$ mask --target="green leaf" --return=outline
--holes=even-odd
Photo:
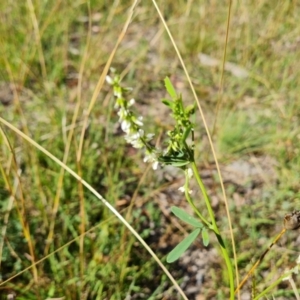
[[[168,155],[162,155],[158,157],[158,161],[164,164],[171,165],[177,167],[181,167],[187,165],[192,161],[188,155],[183,151],[179,150],[181,151],[175,151],[177,152],[171,151],[172,152]]]
[[[181,220],[186,223],[194,227],[201,228],[203,228],[204,227],[202,223],[195,218],[191,216],[183,210],[181,208],[174,206],[172,206],[171,209],[172,213],[176,216]]]
[[[190,163],[191,162],[187,160],[183,157],[184,158],[180,158],[180,156],[160,156],[159,158],[158,156],[158,161],[167,165],[171,165],[177,167],[185,166],[186,165]]]
[[[202,238],[203,244],[206,248],[209,244],[209,235],[208,231],[204,228],[203,230],[202,228]]]
[[[193,105],[189,105],[185,108],[185,112],[187,116],[189,116],[195,113],[195,104],[191,104]]]
[[[166,261],[169,263],[171,263],[177,260],[189,247],[195,240],[199,234],[201,229],[199,228],[197,228],[193,231],[176,246],[168,255]]]
[[[162,103],[169,107],[173,110],[174,104],[174,102],[170,100],[166,99],[162,99],[162,101],[161,99]]]
[[[182,167],[187,165],[191,162],[189,161],[171,161],[173,162],[169,161],[165,161],[161,163],[165,163],[167,165],[171,165],[175,167]]]
[[[177,94],[169,78],[167,76],[164,81],[165,82],[165,86],[168,93],[172,98],[173,99],[177,99]]]

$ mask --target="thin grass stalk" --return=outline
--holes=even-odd
[[[92,17],[91,12],[90,3],[88,0],[87,5],[89,18],[88,19],[88,32],[84,50],[83,57],[81,62],[80,67],[78,78],[77,91],[77,109],[72,121],[75,123],[77,119],[82,101],[82,83],[85,66],[88,58],[88,52],[90,44],[92,28]],[[84,190],[81,182],[78,180],[78,186],[80,206],[80,234],[81,236],[79,244],[80,266],[80,270],[81,282],[83,283],[85,267],[84,242],[85,237],[84,233],[86,229],[85,207],[85,203]],[[82,177],[82,168],[81,161],[76,160],[78,174]],[[78,159],[77,150],[76,152],[76,156]]]
[[[20,176],[16,159],[13,148],[7,137],[5,133],[1,127],[1,131],[5,140],[6,144],[10,151],[12,155],[12,166],[15,173],[16,177],[15,177],[18,183],[18,190],[13,191],[11,185],[7,186],[10,192],[10,196],[14,198],[14,202],[16,203],[16,208],[22,228],[24,236],[27,242],[30,255],[33,265],[35,262],[34,244],[32,240],[28,221],[26,217],[25,199]],[[38,284],[39,279],[38,272],[36,266],[32,268],[33,277],[35,284]],[[19,195],[20,201],[17,200],[17,192]],[[38,296],[38,292],[36,289],[37,294]]]
[[[299,292],[298,292],[295,282],[291,276],[289,278],[290,285],[291,283],[292,288],[297,300],[300,300]]]
[[[51,11],[48,11],[47,14],[46,18],[43,20],[43,24],[41,25],[40,23],[40,27],[39,31],[40,37],[42,37],[44,32],[47,28],[50,23],[52,22],[55,17],[55,15],[59,10],[60,6],[63,1],[64,0],[56,0],[55,4],[52,8]]]
[[[47,81],[47,73],[45,60],[44,56],[43,51],[41,40],[41,36],[40,34],[38,21],[36,17],[34,6],[32,2],[32,0],[27,0],[27,3],[30,14],[31,20],[33,26],[35,39],[36,41],[40,63],[43,79],[45,81]]]
[[[80,233],[79,248],[80,268],[80,272],[81,282],[83,283],[84,274],[85,268],[85,264],[84,245],[84,241],[85,235],[83,234],[85,231],[86,220],[85,213],[85,203],[84,190],[81,182],[78,181],[78,191],[80,207],[80,213],[79,211],[80,220]],[[77,171],[80,177],[82,177],[82,170],[81,166],[78,162],[77,165]]]
[[[38,209],[39,208],[43,216],[44,224],[48,224],[48,217],[45,208],[47,206],[45,193],[41,183],[40,176],[38,160],[35,152],[30,150],[33,150],[29,148],[30,155],[28,155],[28,165],[31,166],[33,175],[32,177],[34,181],[36,186],[38,187],[39,195],[40,198],[42,202],[42,205],[39,205]],[[14,102],[16,109],[16,110],[20,116],[22,127],[23,131],[24,129],[25,134],[29,135],[29,132],[26,119],[23,112],[16,84],[13,84],[13,89],[12,89],[14,97]],[[7,60],[8,59],[4,58],[5,62],[6,70],[9,76],[10,81],[14,83],[15,82],[10,65]]]
[[[224,86],[224,77],[226,58],[228,41],[229,37],[229,31],[231,16],[231,12],[232,2],[233,1],[229,0],[228,10],[227,21],[226,32],[225,39],[225,43],[224,47],[222,63],[221,74],[218,92],[218,98],[215,112],[214,116],[215,116],[213,124],[212,134],[211,134],[213,137],[216,130],[216,126],[218,115],[219,112],[221,107],[223,98],[222,97]]]
[[[14,199],[19,217],[21,223],[24,236],[28,244],[29,251],[33,263],[35,261],[34,246],[32,241],[30,232],[26,218],[25,209],[25,201],[22,190],[21,181],[17,167],[17,161],[14,152],[10,143],[5,133],[1,128],[2,133],[7,146],[10,150],[12,154],[12,165],[16,175],[16,180],[18,180],[21,200],[21,211],[18,205],[19,204],[15,195],[11,189],[10,191],[11,195]],[[24,116],[16,86],[13,84],[13,92],[17,111],[20,115],[23,129],[28,135],[28,129],[26,120]],[[38,185],[41,185],[39,180],[36,155],[33,152],[33,155],[30,155],[29,160],[32,160],[32,163],[29,164],[32,165],[34,176],[38,182]],[[9,63],[5,58],[6,69],[9,75],[11,82],[14,82],[14,80]],[[33,267],[33,272],[34,282],[37,283],[38,281],[38,273],[37,268]]]
[[[46,197],[41,183],[37,157],[34,151],[31,151],[29,157],[29,161],[28,165],[32,166],[33,175],[32,177],[35,182],[36,186],[38,187],[39,195],[40,198],[43,204],[38,206],[43,216],[44,223],[46,224],[48,223],[48,219],[47,214],[45,208],[47,205],[46,201]],[[25,134],[29,135],[29,129],[28,131],[27,121],[24,115],[20,101],[19,95],[16,84],[13,84],[13,89],[12,89],[14,97],[14,103],[16,107],[16,110],[20,116],[21,120],[22,128],[24,130]],[[10,82],[14,83],[15,81],[10,65],[6,58],[4,58],[6,70],[9,76]]]
[[[1,229],[0,249],[0,269],[1,269],[4,241],[6,235],[9,218],[15,199],[12,195],[14,195],[15,194],[19,183],[16,179],[13,186],[11,186],[11,185],[5,171],[2,166],[2,164],[0,164],[0,171],[4,180],[5,184],[5,186],[7,189],[12,191],[10,198],[9,196],[9,201],[6,210],[5,214],[3,218],[3,225]],[[3,137],[4,139],[4,134],[1,127],[0,126],[0,130]]]

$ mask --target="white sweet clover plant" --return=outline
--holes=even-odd
[[[209,231],[213,231],[216,236],[221,248],[221,252],[226,264],[229,276],[231,299],[234,299],[234,292],[233,271],[228,253],[219,231],[211,205],[210,201],[194,160],[194,125],[190,120],[191,115],[195,113],[195,105],[184,107],[181,95],[177,94],[169,78],[165,78],[165,87],[171,99],[163,99],[162,102],[171,109],[175,125],[173,129],[167,132],[168,139],[164,150],[156,148],[151,142],[155,135],[151,133],[146,134],[143,128],[143,118],[135,115],[131,109],[136,100],[132,99],[128,100],[125,98],[132,89],[123,87],[120,85],[120,76],[112,70],[111,75],[106,77],[106,81],[113,87],[114,95],[116,98],[115,108],[118,112],[119,120],[121,127],[125,134],[126,141],[136,148],[144,149],[145,153],[144,161],[152,164],[153,169],[156,170],[159,166],[170,165],[184,170],[185,176],[185,185],[178,189],[185,194],[186,199],[198,218],[194,218],[178,207],[172,206],[171,211],[180,219],[193,227],[193,231],[185,238],[171,251],[167,257],[167,262],[172,262],[178,259],[197,238],[201,233],[203,242],[206,247],[209,243]],[[191,196],[192,191],[189,188],[189,182],[193,175],[202,192],[207,209],[209,219],[206,217],[197,209]]]
[[[113,77],[107,75],[106,80],[113,87],[114,95],[116,98],[115,108],[118,112],[120,127],[124,131],[126,141],[136,148],[141,148],[145,149],[145,153],[144,162],[152,163],[153,170],[157,170],[158,166],[171,165],[183,169],[185,173],[185,184],[178,190],[184,193],[187,200],[195,212],[199,216],[200,221],[194,222],[193,225],[197,224],[197,228],[201,227],[202,232],[205,229],[202,223],[211,228],[209,223],[199,212],[195,206],[191,197],[192,192],[189,188],[189,184],[190,180],[193,176],[193,170],[188,165],[195,165],[194,160],[194,125],[190,120],[190,116],[195,112],[195,106],[191,105],[184,109],[181,95],[178,96],[169,78],[165,78],[165,87],[172,100],[164,99],[161,101],[172,110],[172,116],[175,121],[174,129],[167,132],[168,139],[166,142],[166,147],[163,151],[150,144],[155,135],[151,133],[145,134],[143,127],[143,117],[135,115],[131,108],[135,101],[134,99],[127,100],[126,97],[132,88],[125,88],[120,85],[120,76],[112,70]],[[190,220],[191,216],[188,215],[179,208],[172,207],[171,210],[177,217],[191,225]],[[204,244],[208,244],[208,237],[206,235]],[[189,135],[191,138],[188,143]]]
[[[178,97],[169,79],[167,77],[165,80],[166,87],[168,92],[172,98],[172,100],[162,100],[163,103],[171,108],[176,124],[173,130],[167,132],[169,138],[166,149],[162,150],[157,148],[151,144],[151,140],[155,137],[153,133],[146,134],[143,128],[143,117],[135,115],[131,108],[135,101],[134,99],[127,100],[125,97],[131,90],[131,88],[125,88],[120,85],[120,76],[116,74],[112,77],[106,75],[106,81],[113,86],[114,94],[116,98],[115,109],[117,109],[121,128],[125,134],[125,140],[135,148],[145,148],[145,153],[144,162],[152,163],[152,166],[155,171],[159,165],[171,165],[185,169],[188,164],[194,161],[194,147],[193,140],[188,146],[187,138],[192,131],[193,134],[193,125],[189,119],[194,112],[194,105],[184,108],[181,96]],[[191,177],[192,172],[190,169],[189,176]]]

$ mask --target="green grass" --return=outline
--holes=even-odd
[[[147,170],[140,153],[126,144],[118,127],[111,90],[107,85],[103,86],[91,111],[83,144],[81,160],[77,160],[84,117],[99,79],[124,25],[131,3],[127,1],[115,1],[109,4],[99,1],[90,2],[92,34],[89,38],[89,7],[82,1],[59,1],[33,2],[35,16],[30,11],[30,1],[22,3],[12,2],[0,4],[0,92],[11,87],[14,91],[5,93],[8,102],[6,106],[0,104],[0,116],[29,136],[62,161],[67,146],[71,147],[65,158],[67,165],[79,174],[125,216],[162,259],[176,243],[170,238],[167,248],[161,247],[161,241],[170,231],[176,239],[182,239],[184,233],[176,228],[176,223],[162,208],[161,192],[171,196],[170,205],[179,197],[173,182],[183,177]],[[224,75],[224,88],[220,96],[221,66],[209,67],[200,64],[198,54],[202,52],[222,62],[225,42],[228,1],[193,1],[164,1],[160,6],[189,71],[211,130],[216,117],[216,129],[213,137],[221,166],[225,167],[240,160],[248,162],[257,159],[258,175],[241,183],[236,179],[226,185],[234,230],[240,274],[244,275],[261,251],[281,229],[284,214],[299,208],[299,127],[300,123],[299,48],[300,25],[298,21],[299,7],[295,1],[255,1],[233,2],[226,61],[233,62],[249,71],[249,78],[238,78],[226,71]],[[61,247],[66,246],[1,287],[0,295],[5,300],[7,288],[15,289],[19,299],[42,299],[60,297],[67,299],[124,299],[129,296],[141,299],[179,299],[170,282],[147,252],[104,205],[70,175],[62,172],[60,166],[5,126],[1,125],[3,132],[0,137],[0,213],[1,243],[1,279],[6,280]],[[133,97],[137,100],[137,111],[144,115],[148,129],[158,135],[173,123],[159,101],[166,96],[162,80],[168,75],[187,103],[192,103],[192,95],[178,59],[151,1],[141,1],[135,9],[133,20],[113,59],[112,66],[125,75],[124,82],[133,88]],[[257,274],[257,287],[259,291],[271,284],[297,257],[297,232],[288,232],[281,245],[266,257]],[[201,119],[197,114],[196,148],[200,173],[213,168],[211,151],[206,140]],[[218,300],[227,297],[226,275],[220,271],[214,262],[209,262],[210,272],[204,285],[206,298],[217,288]],[[208,191],[217,199],[216,212],[220,226],[229,242],[229,235],[218,180],[213,173]],[[168,266],[179,282],[188,271],[179,262]],[[272,290],[275,296],[290,297],[291,288],[287,283]],[[92,231],[67,246],[67,243],[94,226]],[[74,126],[70,128],[77,104],[79,113]],[[67,138],[70,130],[75,130],[70,143]],[[262,164],[269,157],[274,164]],[[54,240],[47,244],[50,232]],[[58,212],[52,213],[56,202]],[[250,291],[250,283],[243,290]],[[39,27],[34,27],[35,17]],[[220,109],[215,113],[218,101]],[[4,132],[10,144],[5,141]]]

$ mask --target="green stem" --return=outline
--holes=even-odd
[[[205,203],[211,220],[213,228],[212,228],[215,232],[219,234],[219,231],[216,224],[214,213],[212,209],[210,201],[208,196],[204,185],[201,178],[200,178],[195,162],[192,162],[191,164],[193,172],[193,173],[198,184],[204,197]]]
[[[207,228],[211,228],[211,224],[209,222],[199,211],[195,205],[189,194],[188,189],[187,191],[188,185],[188,180],[186,177],[186,181],[185,196],[189,204],[193,209],[196,214],[202,221],[204,223],[209,227]]]
[[[211,228],[214,232],[218,240],[221,251],[226,264],[229,277],[230,289],[230,299],[234,299],[234,281],[233,270],[229,256],[229,255],[222,238],[220,234],[220,232],[216,223],[215,216],[208,196],[204,185],[200,176],[196,165],[194,161],[191,164],[194,175],[199,186],[202,192],[207,209],[211,220]]]

